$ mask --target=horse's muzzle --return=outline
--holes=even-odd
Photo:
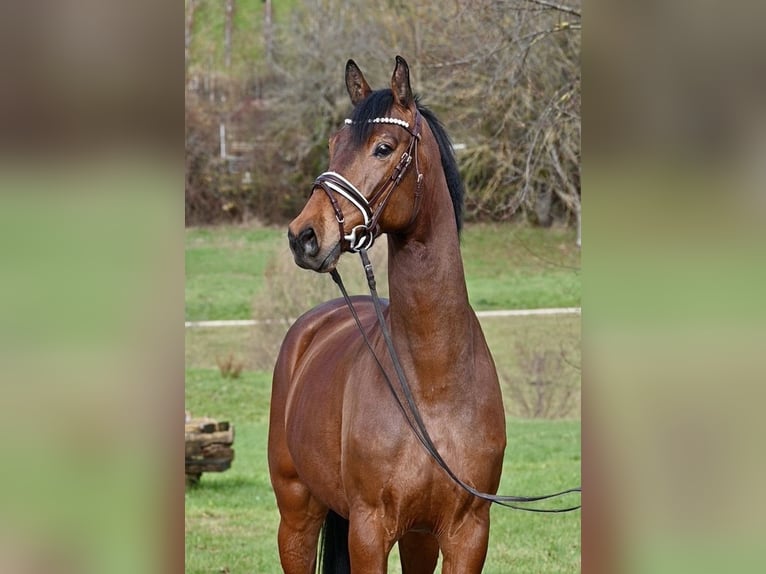
[[[340,245],[338,244],[327,252],[323,252],[320,245],[319,240],[313,228],[308,226],[296,234],[288,229],[288,239],[290,247],[297,265],[303,268],[320,272],[327,272],[332,270],[335,266],[340,254]]]
[[[293,234],[291,230],[288,230],[288,238],[291,249],[296,256],[300,254],[302,257],[313,258],[319,251],[319,243],[315,232],[312,227],[306,227],[298,233],[298,235]]]

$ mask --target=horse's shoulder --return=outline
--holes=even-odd
[[[340,298],[327,301],[312,308],[304,313],[292,324],[284,338],[280,350],[275,371],[289,373],[281,377],[286,381],[292,380],[296,366],[311,363],[318,357],[333,355],[333,349],[346,349],[360,339],[360,332],[344,300]],[[373,303],[369,296],[353,296],[351,300],[360,322],[366,330],[377,321]],[[389,303],[381,301],[386,307]]]
[[[288,331],[286,339],[297,339],[313,338],[317,332],[329,329],[335,331],[350,325],[356,326],[353,318],[344,299],[336,298],[322,303],[310,309],[297,318]],[[366,324],[375,318],[374,306],[370,296],[362,295],[355,295],[350,298],[357,314],[362,323]],[[381,300],[384,310],[388,305],[388,300]]]
[[[319,326],[329,321],[353,321],[353,318],[344,299],[342,298],[336,298],[322,303],[303,313],[295,322],[291,328],[304,329],[310,329],[313,327]],[[367,295],[355,295],[350,298],[355,310],[360,317],[366,316],[371,313],[374,314],[374,307],[371,297]],[[388,301],[382,298],[381,302],[384,308],[388,306]]]

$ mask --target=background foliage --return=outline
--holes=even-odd
[[[373,88],[387,87],[396,53],[404,56],[410,64],[414,89],[444,122],[458,148],[458,162],[467,187],[466,212],[468,220],[504,220],[520,217],[545,226],[557,221],[580,225],[580,2],[555,3],[544,0],[491,0],[411,3],[396,1],[311,0],[282,2],[277,6],[252,0],[187,0],[187,147],[186,224],[237,221],[254,217],[267,221],[282,221],[297,212],[314,177],[327,167],[326,140],[350,112],[343,82],[343,67],[348,57],[358,61]],[[225,125],[226,157],[222,157],[220,125]]]

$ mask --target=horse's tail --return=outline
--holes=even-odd
[[[321,561],[320,566],[320,574],[351,574],[348,544],[349,521],[331,510],[329,510],[322,529],[320,548]]]

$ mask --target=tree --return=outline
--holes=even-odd
[[[350,107],[342,81],[345,60],[355,58],[376,88],[387,85],[394,56],[401,53],[411,65],[413,87],[446,124],[454,141],[463,145],[457,156],[467,188],[466,215],[469,219],[507,219],[523,217],[544,226],[559,221],[580,224],[580,1],[555,2],[547,0],[457,0],[451,3],[351,0],[305,0],[296,4],[288,17],[271,23],[260,40],[271,59],[259,81],[258,96],[269,111],[268,121],[258,127],[259,146],[252,161],[256,181],[264,182],[278,207],[268,212],[288,216],[301,206],[313,178],[327,167],[326,138],[342,124]],[[239,99],[247,95],[247,83],[233,66],[226,80],[231,85],[239,85]]]

